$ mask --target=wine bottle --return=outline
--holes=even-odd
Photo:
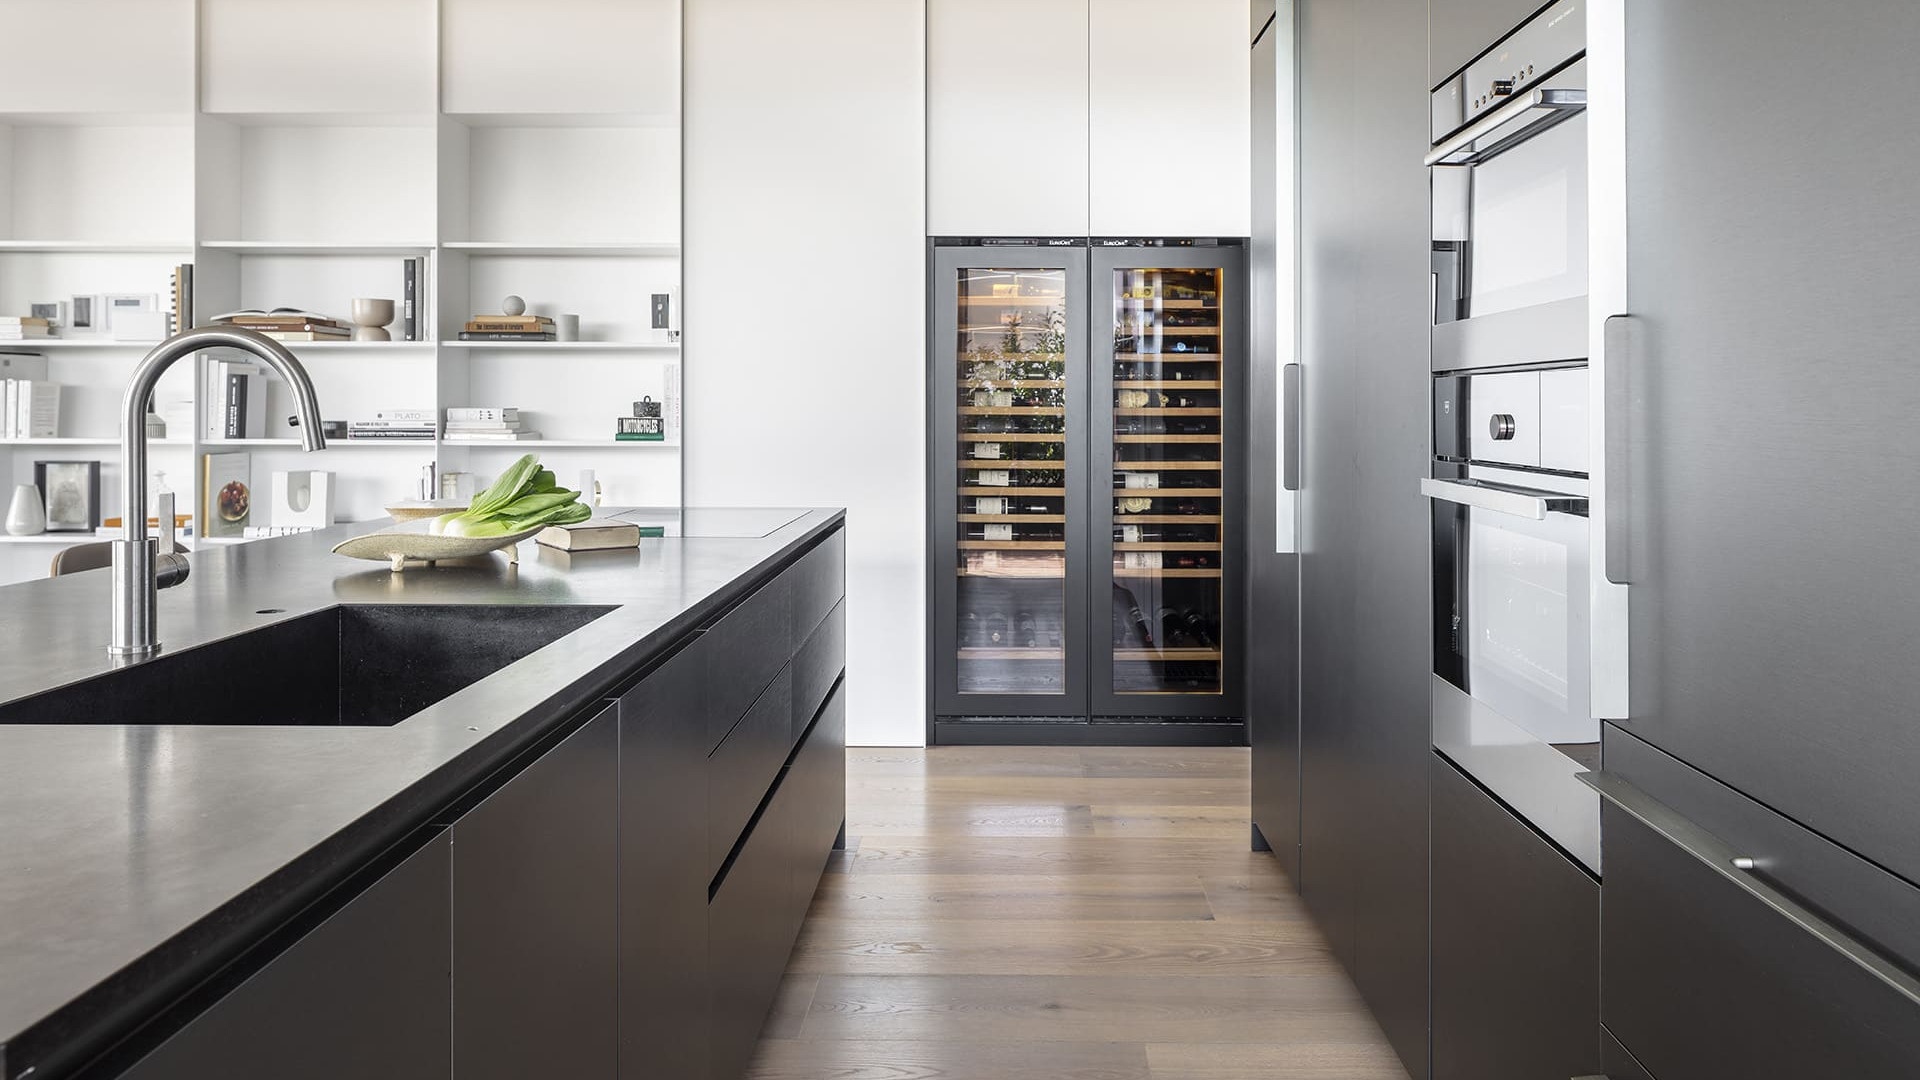
[[[997,610],[991,610],[983,623],[987,641],[990,645],[1004,647],[1010,643],[1011,636],[1009,623],[1005,614]]]
[[[1021,610],[1017,616],[1016,632],[1014,640],[1025,648],[1035,648],[1039,646],[1039,638],[1036,621],[1031,611]]]
[[[1210,649],[1215,648],[1217,639],[1214,624],[1194,609],[1185,609],[1183,616],[1183,625],[1186,632],[1200,647]]]
[[[1162,647],[1167,648],[1194,648],[1194,643],[1186,628],[1186,613],[1173,607],[1163,606],[1156,610],[1156,623],[1160,626]]]

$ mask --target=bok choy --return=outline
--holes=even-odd
[[[530,454],[522,457],[511,466],[489,487],[475,497],[467,510],[438,516],[431,524],[430,531],[435,534],[483,538],[504,536],[543,526],[576,524],[591,518],[591,508],[578,501],[579,492],[560,488],[552,471],[542,468],[534,456]]]

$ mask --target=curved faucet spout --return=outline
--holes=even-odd
[[[317,395],[303,366],[283,344],[255,331],[232,326],[208,326],[185,330],[160,343],[138,363],[123,401],[122,466],[122,509],[123,537],[113,548],[114,607],[112,640],[108,651],[118,656],[141,656],[157,651],[156,592],[162,583],[155,559],[168,560],[171,572],[163,584],[173,584],[185,578],[185,567],[171,552],[155,553],[147,532],[147,447],[145,423],[147,405],[162,374],[177,360],[208,349],[229,348],[249,353],[271,367],[291,389],[306,451],[325,449]]]

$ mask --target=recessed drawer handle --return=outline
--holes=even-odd
[[[1578,774],[1578,779],[1595,789],[1603,798],[1758,901],[1783,916],[1916,1005],[1920,1005],[1920,982],[1872,949],[1754,874],[1760,863],[1735,851],[1718,837],[1626,781],[1606,772]]]
[[[1458,481],[1422,478],[1421,493],[1430,498],[1537,521],[1544,520],[1549,512],[1585,513],[1589,501],[1583,497],[1477,481]]]

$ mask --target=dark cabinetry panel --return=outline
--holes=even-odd
[[[1580,1076],[1598,1072],[1599,942],[1600,885],[1437,754],[1432,763],[1432,1080],[1528,1080]]]
[[[611,706],[549,750],[452,825],[452,881],[454,1065],[460,1080],[503,1080],[541,1074],[593,1077],[613,1077],[617,1054],[617,958],[608,945],[617,939],[617,715]]]
[[[706,655],[698,638],[658,667],[620,700],[620,914],[619,955],[620,1075],[627,1080],[679,1077],[701,1080],[708,1076],[707,913],[708,860]]]
[[[1429,757],[1428,521],[1417,483],[1427,467],[1429,436],[1427,369],[1431,278],[1428,233],[1429,182],[1420,158],[1429,141],[1423,72],[1428,61],[1425,0],[1299,0],[1298,18],[1300,348],[1303,430],[1300,548],[1301,890],[1412,1075],[1427,1073],[1427,790]]]
[[[1609,1031],[1659,1080],[1696,1080],[1732,1076],[1760,1080],[1829,1076],[1865,1080],[1920,1077],[1920,1008],[1633,817],[1610,804],[1603,808],[1605,847],[1602,1016]]]
[[[708,750],[717,747],[740,718],[746,714],[792,655],[790,640],[795,579],[784,573],[738,604],[701,637],[701,649],[706,658]]]
[[[337,1080],[342,1077],[450,1078],[451,1011],[448,1006],[450,846],[444,833],[406,859],[123,1074],[129,1080],[203,1080],[210,1077],[274,1077],[283,1080]]]
[[[846,631],[845,622],[845,604],[838,603],[801,647],[793,662],[793,680],[791,726],[791,742],[797,744],[844,668]]]

